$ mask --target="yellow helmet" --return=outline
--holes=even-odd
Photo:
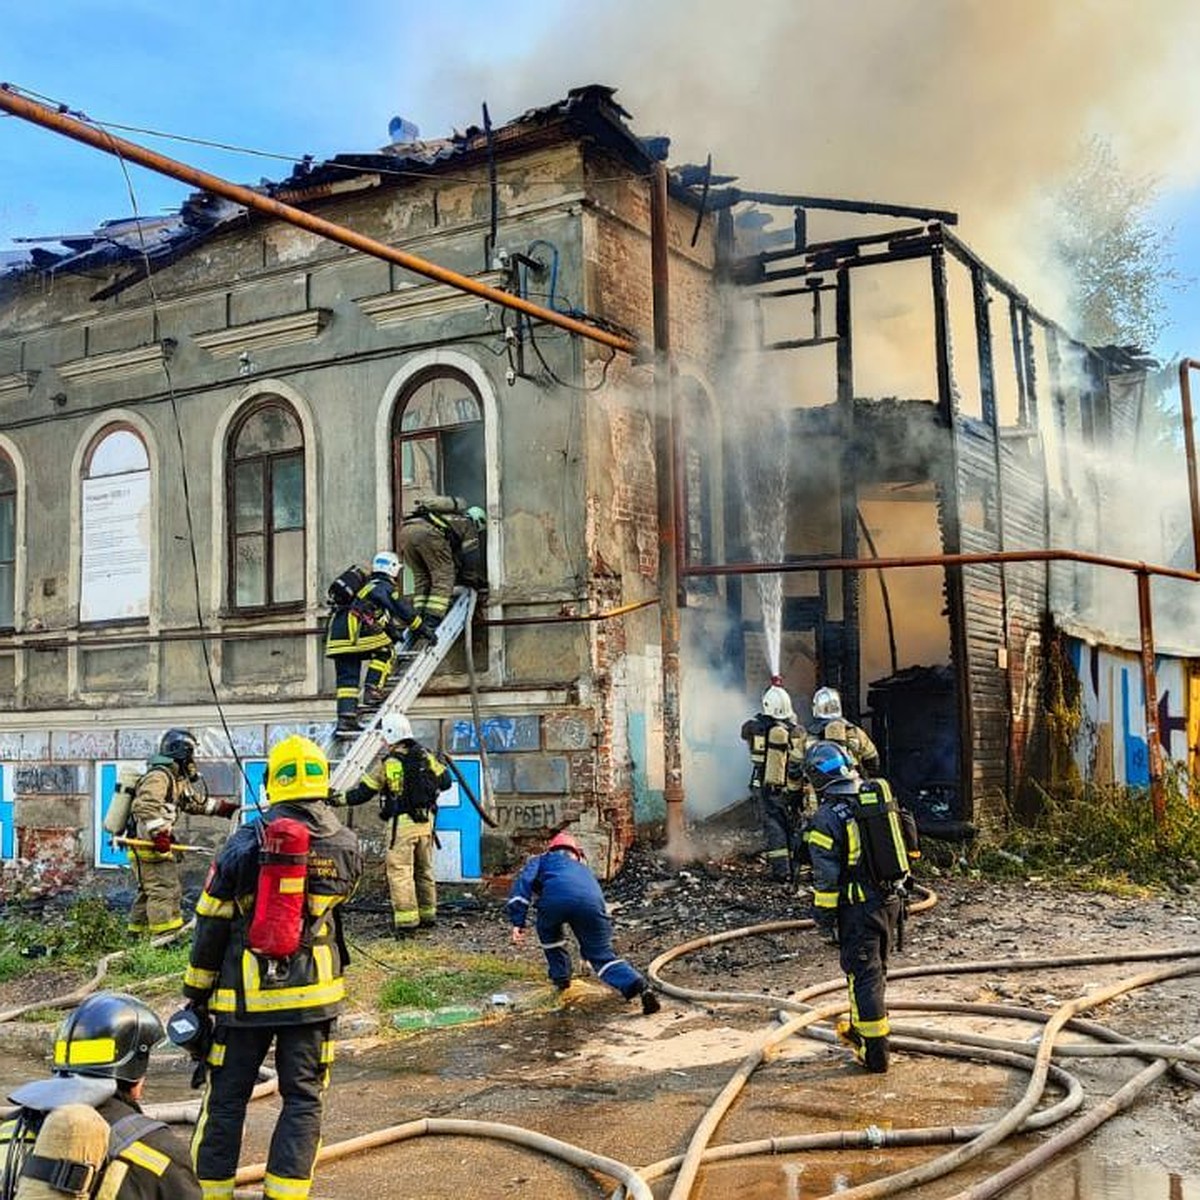
[[[291,735],[280,742],[271,750],[268,760],[266,786],[268,804],[272,805],[284,802],[327,798],[329,791],[329,769],[327,757],[316,744],[307,738],[297,735]]]

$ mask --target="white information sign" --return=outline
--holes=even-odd
[[[150,535],[150,471],[84,479],[82,497],[82,559],[80,617],[81,622],[147,617],[149,611],[151,554]]]

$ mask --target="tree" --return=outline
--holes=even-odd
[[[1155,227],[1150,215],[1161,188],[1155,176],[1134,176],[1123,170],[1110,144],[1097,136],[1084,146],[1077,170],[1054,197],[1059,222],[1054,251],[1067,272],[1071,295],[1073,332],[1092,345],[1130,345],[1145,349],[1152,347],[1165,324],[1166,292],[1182,285],[1174,265],[1173,230]]]

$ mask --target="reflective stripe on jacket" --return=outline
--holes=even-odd
[[[253,914],[259,867],[259,840],[253,824],[243,826],[230,838],[213,864],[196,909],[196,926],[183,991],[189,998],[206,1000],[219,1025],[302,1024],[330,1019],[339,1013],[345,995],[344,970],[346,955],[337,908],[353,894],[362,872],[362,856],[357,836],[339,823],[326,803],[314,800],[280,804],[269,810],[268,819],[286,816],[305,822],[312,832],[307,875],[305,928],[300,949],[287,960],[269,960],[251,952],[247,945],[248,928]]]

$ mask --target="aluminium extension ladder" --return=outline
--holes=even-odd
[[[397,644],[394,667],[396,674],[389,693],[333,768],[330,779],[330,788],[342,792],[357,784],[385,742],[378,726],[385,715],[405,713],[434,673],[461,633],[469,627],[477,596],[473,589],[465,588],[458,592],[446,616],[436,628],[437,641],[432,643],[420,638],[416,649],[410,637]],[[329,748],[332,757],[336,757],[336,747],[346,742],[335,738]]]

